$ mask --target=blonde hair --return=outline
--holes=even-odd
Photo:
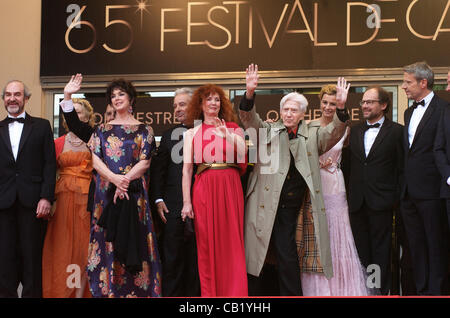
[[[73,104],[78,104],[82,105],[85,112],[88,118],[88,122],[89,126],[94,127],[95,123],[94,112],[92,105],[86,99],[74,98],[72,100]],[[64,118],[63,116],[63,120],[62,125],[67,132],[69,132],[70,131]]]
[[[336,85],[334,84],[329,84],[322,87],[320,92],[318,96],[320,101],[322,100],[324,94],[325,95],[336,95],[337,93]]]

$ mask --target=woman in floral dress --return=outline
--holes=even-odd
[[[92,152],[93,166],[97,173],[96,188],[94,198],[94,208],[91,224],[90,239],[87,268],[91,293],[95,297],[159,297],[161,293],[161,265],[149,205],[146,172],[150,165],[152,141],[154,137],[152,128],[134,119],[132,112],[136,99],[136,90],[130,82],[123,80],[112,81],[107,90],[107,98],[116,111],[115,119],[98,127],[92,136],[89,145]],[[119,250],[108,237],[114,229],[97,224],[103,213],[118,204],[124,204],[125,200],[133,203],[136,208],[134,216],[137,221],[136,231],[129,232],[137,237],[137,244],[136,248],[139,252],[139,270],[130,271],[118,255]],[[77,74],[72,81],[71,93],[75,93],[80,88],[82,79],[81,75]],[[119,221],[116,235],[128,230]]]

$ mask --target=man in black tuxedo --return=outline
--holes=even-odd
[[[446,107],[443,112],[443,116],[442,116],[439,124],[434,147],[435,159],[438,167],[440,171],[442,177],[441,188],[441,198],[446,199],[447,218],[448,216],[449,228],[450,226],[450,107]],[[450,71],[448,71],[448,75],[447,80],[448,85],[446,90],[450,92]]]
[[[419,295],[442,295],[446,287],[448,243],[448,233],[444,201],[440,197],[441,178],[433,152],[433,147],[439,122],[448,103],[434,94],[432,90],[434,81],[434,74],[430,67],[424,62],[419,62],[405,67],[402,87],[405,91],[408,98],[414,101],[413,105],[406,110],[404,114],[405,125],[404,130],[405,168],[404,177],[405,181],[402,188],[401,213],[410,249],[416,289]]]
[[[150,195],[156,204],[159,216],[165,224],[162,237],[162,253],[163,281],[162,290],[163,296],[175,297],[184,296],[200,296],[195,237],[194,233],[189,231],[188,226],[181,218],[181,212],[183,204],[182,187],[182,173],[183,163],[182,159],[183,135],[187,129],[184,125],[186,118],[186,110],[194,91],[188,88],[181,88],[176,90],[173,104],[175,117],[180,124],[168,130],[163,133],[157,153],[152,159],[150,170]]]
[[[369,87],[364,94],[361,105],[364,121],[351,128],[349,147],[350,147],[350,172],[348,198],[351,226],[359,256],[363,265],[368,268],[368,272],[372,273],[376,268],[368,267],[372,264],[379,265],[381,281],[377,291],[384,295],[388,295],[391,285],[391,273],[390,264],[393,212],[393,208],[398,203],[400,196],[400,184],[403,172],[403,163],[404,159],[402,142],[403,130],[402,126],[388,119],[385,115],[389,110],[391,106],[389,93],[379,86]]]
[[[3,91],[2,96],[8,117],[0,122],[0,269],[0,297],[17,297],[17,288],[21,282],[23,286],[22,297],[42,297],[42,250],[46,227],[46,219],[49,215],[54,196],[56,173],[56,166],[55,149],[52,130],[49,121],[31,116],[23,110],[31,95],[25,85],[20,81],[14,81],[8,82]]]

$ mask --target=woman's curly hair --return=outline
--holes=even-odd
[[[214,84],[206,84],[196,89],[194,93],[187,109],[187,118],[186,122],[188,126],[193,126],[195,120],[204,120],[202,104],[205,99],[212,94],[217,93],[220,99],[220,108],[218,116],[221,119],[223,119],[227,122],[237,122],[237,117],[233,109],[232,105],[230,101],[226,96],[222,88]]]

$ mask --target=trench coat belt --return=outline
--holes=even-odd
[[[234,163],[202,163],[198,165],[196,173],[198,175],[204,171],[208,169],[220,169],[235,168],[239,169],[239,165]]]

